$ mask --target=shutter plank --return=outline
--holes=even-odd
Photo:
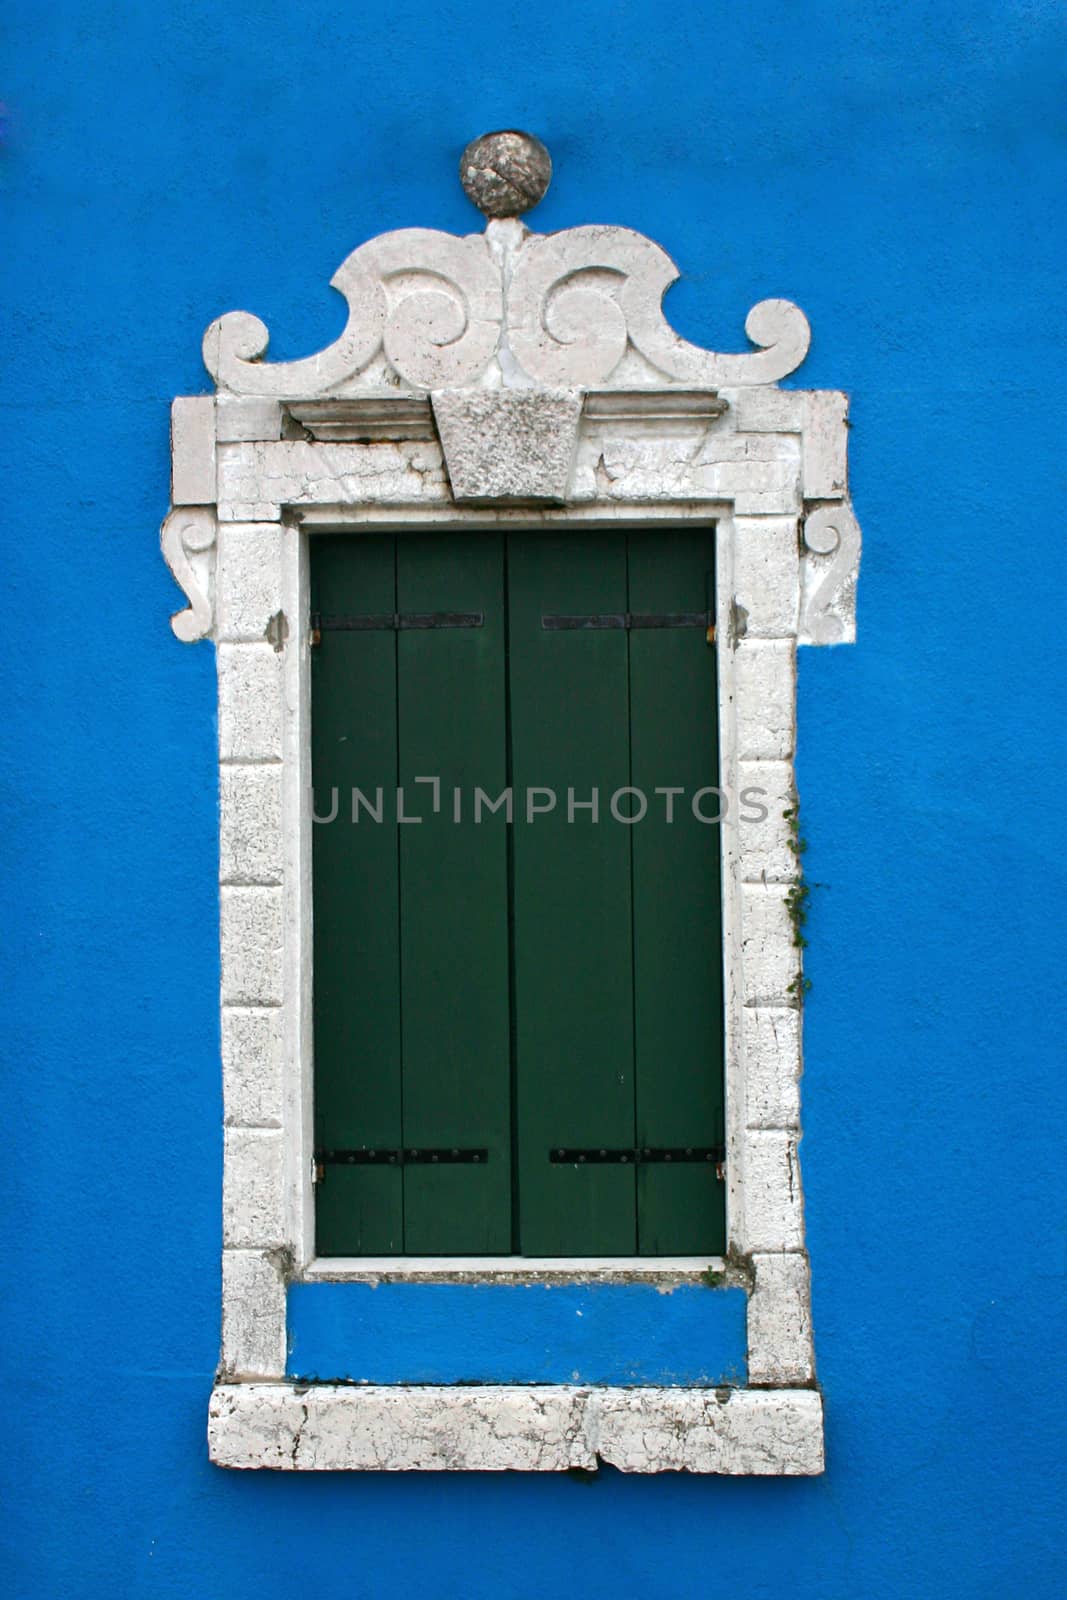
[[[626,609],[625,536],[516,534],[509,538],[509,633],[512,752],[516,805],[513,839],[516,1116],[519,1159],[519,1242],[522,1253],[540,1255],[632,1254],[635,1247],[635,1181],[633,1168],[615,1165],[563,1166],[549,1163],[552,1147],[632,1146],[634,1141],[630,871],[629,832],[606,815],[611,794],[629,782],[626,632],[622,631],[545,631],[542,615],[619,612]],[[527,786],[552,787],[559,797],[556,811],[527,822],[524,807]],[[587,810],[567,822],[567,786],[583,801],[598,787],[603,815],[594,825]]]
[[[718,785],[716,652],[700,630],[635,630],[630,633],[630,691],[633,782],[650,800],[646,818],[632,829],[637,1140],[642,1147],[713,1147],[723,1142],[723,1036],[719,827],[697,822],[690,805],[697,790]],[[716,1254],[725,1249],[724,1186],[713,1165],[643,1164],[638,1171],[638,1252],[643,1255]],[[712,529],[631,532],[629,536],[629,608],[636,613],[701,612],[714,602]],[[669,784],[685,788],[675,800],[674,822],[666,823],[666,800],[653,791]],[[712,794],[701,801],[704,814],[714,816],[722,803]]]
[[[399,825],[404,1146],[476,1148],[489,1151],[485,1164],[407,1164],[404,1174],[405,1251],[409,1254],[508,1254],[511,1248],[510,1048],[507,836],[504,812],[473,822],[471,799],[476,785],[495,797],[506,785],[505,655],[502,538],[494,533],[403,535],[398,539],[398,608],[401,613],[483,613],[483,626],[404,630],[398,637],[399,770],[407,814],[422,816],[423,822]],[[440,811],[434,814],[432,785],[415,783],[418,777],[440,778]],[[454,788],[461,789],[461,821],[454,821]]]
[[[333,823],[313,825],[315,1100],[315,1131],[317,1148],[392,1148],[402,1144],[397,847],[389,800],[396,783],[396,646],[394,633],[328,631],[312,653],[312,771],[317,815],[329,815],[331,788],[339,789],[339,813]],[[403,1251],[402,1176],[400,1168],[329,1165],[316,1189],[317,1252],[322,1255],[391,1254]],[[320,537],[311,541],[312,612],[392,612],[395,608],[395,540],[391,537]],[[372,798],[381,784],[387,808],[380,825],[361,813],[359,823],[352,824],[351,789],[358,786]]]

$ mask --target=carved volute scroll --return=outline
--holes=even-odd
[[[661,299],[680,274],[666,252],[648,238],[626,228],[586,226],[543,237],[528,237],[514,267],[508,297],[507,335],[510,347],[526,374],[537,382],[578,384],[588,387],[607,384],[631,344],[665,380],[711,387],[772,382],[794,370],[805,359],[811,332],[803,312],[786,300],[765,300],[750,311],[745,328],[753,343],[765,347],[758,354],[718,355],[682,340],[662,316]]]
[[[210,564],[197,558],[207,556],[215,542],[216,526],[214,513],[210,507],[179,507],[168,514],[161,528],[161,547],[164,558],[172,574],[190,602],[189,607],[174,614],[171,623],[174,634],[183,643],[195,642],[209,635],[213,622]]]
[[[479,236],[460,238],[433,230],[405,229],[383,235],[352,252],[330,282],[348,301],[349,319],[338,341],[316,355],[299,361],[269,364],[262,361],[270,335],[261,320],[245,312],[229,313],[210,325],[204,339],[204,363],[220,388],[242,395],[312,398],[340,392],[348,381],[361,375],[383,348],[395,378],[413,390],[474,383],[484,372],[497,347],[502,317],[501,276]]]
[[[802,563],[802,586],[798,642],[810,644],[846,643],[855,641],[855,588],[860,552],[860,530],[850,504],[844,500],[810,510],[804,522],[803,533],[806,554]]]

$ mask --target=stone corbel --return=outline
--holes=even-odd
[[[163,556],[175,580],[190,602],[189,607],[171,615],[171,628],[180,642],[191,643],[210,636],[214,624],[214,558],[216,539],[216,515],[214,506],[183,506],[170,511],[161,528],[161,547]]]
[[[859,526],[848,498],[829,503],[808,504],[802,527],[801,598],[798,643],[810,645],[854,643],[856,635],[856,595],[861,543]]]

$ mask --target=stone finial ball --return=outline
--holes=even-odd
[[[546,147],[533,135],[517,130],[502,130],[482,135],[468,144],[461,157],[460,174],[463,187],[471,202],[488,218],[516,218],[536,206],[547,192],[552,175],[552,163]]]

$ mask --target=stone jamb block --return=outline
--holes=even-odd
[[[737,515],[735,519],[736,535],[734,581],[739,630],[743,625],[745,639],[787,638],[796,636],[800,593],[800,569],[797,521],[795,517],[752,517]]]
[[[809,1269],[806,1254],[794,1252],[776,1254],[754,1253],[751,1259],[756,1282],[749,1303],[748,1381],[750,1385],[804,1385],[814,1382],[814,1361],[811,1323]]]
[[[745,1006],[742,1015],[743,1043],[745,1066],[745,1125],[749,1128],[769,1128],[799,1130],[801,1057],[800,1042],[800,1011],[794,1006],[777,1005],[764,1007]]]
[[[284,1185],[285,1163],[284,1135],[281,1130],[226,1128],[224,1134],[223,1233],[224,1245],[231,1249],[279,1249],[285,1245],[284,1209]]]
[[[796,797],[792,764],[785,760],[768,761],[742,761],[738,763],[738,793],[730,824],[736,828],[740,876],[744,882],[793,883],[800,867],[793,849],[793,835],[787,813],[795,810]]]
[[[287,1356],[285,1330],[286,1306],[286,1284],[280,1252],[226,1248],[222,1258],[223,1305],[220,1377],[226,1380],[276,1379],[284,1376]]]
[[[281,609],[281,543],[283,531],[279,523],[225,523],[219,528],[216,583],[217,607],[217,638],[229,642],[259,642],[267,640],[277,649],[277,641],[268,638],[268,631]]]
[[[233,763],[220,767],[220,883],[232,885],[276,885],[282,883],[284,854],[282,831],[282,769],[280,763]]]
[[[795,644],[793,640],[742,640],[737,645],[734,657],[736,697],[737,749],[738,760],[787,760],[793,756],[795,741]]]
[[[278,1006],[241,1006],[223,1006],[221,1017],[221,1037],[224,1109],[224,1120],[227,1125],[269,1128],[282,1128],[284,1103],[283,1070],[282,1008]]]
[[[745,1222],[744,1249],[746,1253],[767,1252],[793,1252],[803,1249],[803,1211],[797,1136],[788,1129],[750,1129],[745,1132],[743,1157]]]
[[[222,1002],[226,1005],[275,1006],[282,1003],[284,988],[282,972],[283,958],[283,897],[281,888],[223,886],[220,890],[221,974]]]
[[[744,883],[741,888],[741,958],[745,1007],[796,1004],[800,962],[795,927],[790,909],[788,885]]]
[[[279,656],[268,642],[260,644],[218,644],[217,655],[219,697],[218,714],[220,761],[265,762],[281,760],[282,676]]]

